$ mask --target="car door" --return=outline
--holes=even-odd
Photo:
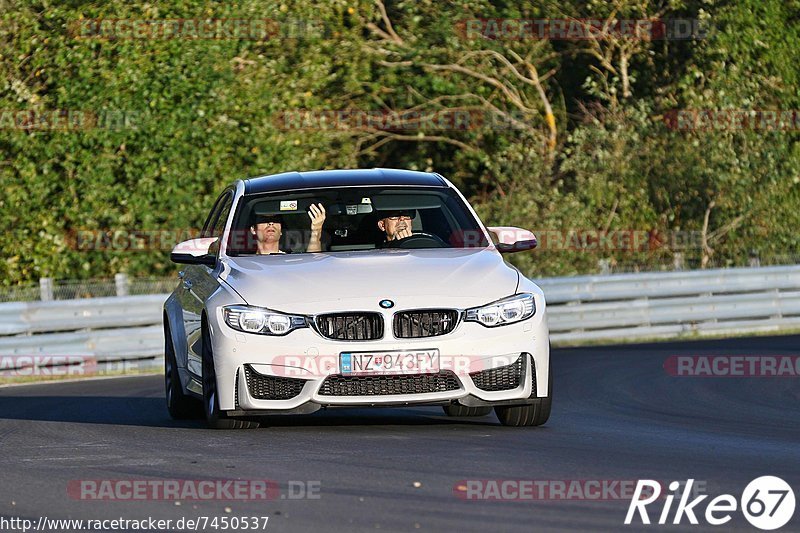
[[[219,288],[218,273],[216,269],[205,265],[188,265],[183,271],[179,297],[183,311],[184,330],[187,337],[187,369],[196,376],[201,376],[201,316],[206,300]],[[221,238],[231,209],[234,195],[233,191],[229,189],[220,195],[210,213],[201,233],[201,237],[212,237]]]

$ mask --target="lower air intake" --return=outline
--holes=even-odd
[[[469,373],[476,387],[487,392],[496,391],[500,391],[516,389],[524,382],[525,373],[525,362],[526,358],[523,353],[514,363],[509,365],[477,372]]]
[[[260,374],[251,368],[250,365],[245,365],[244,368],[248,391],[253,398],[263,400],[285,400],[293,398],[300,394],[307,380],[293,378],[272,376]]]
[[[319,394],[326,396],[375,396],[431,393],[452,391],[461,389],[460,383],[452,371],[443,371],[438,373],[426,374],[399,375],[357,376],[333,375],[326,378],[320,389]]]

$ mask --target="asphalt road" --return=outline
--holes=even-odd
[[[755,530],[738,511],[724,527],[690,526],[684,517],[682,526],[622,526],[630,500],[615,497],[613,486],[608,499],[599,501],[574,494],[567,499],[508,501],[464,499],[463,480],[548,480],[552,482],[626,481],[650,478],[665,481],[695,479],[712,496],[728,492],[738,498],[749,481],[763,475],[780,476],[800,492],[800,378],[693,378],[669,376],[663,365],[670,355],[800,355],[800,336],[723,340],[553,350],[555,402],[550,421],[542,428],[506,428],[492,415],[474,419],[449,419],[437,408],[331,410],[307,416],[275,418],[269,427],[246,431],[211,431],[200,422],[173,423],[165,411],[161,376],[151,376],[0,388],[0,517],[28,518],[125,519],[269,516],[267,531],[581,531]],[[81,498],[80,480],[273,480],[281,493],[269,500],[167,500],[99,501]],[[313,492],[318,482],[318,498],[292,499],[300,493],[300,481]],[[800,531],[800,510],[782,531]],[[654,502],[651,519],[657,519],[662,505]],[[488,485],[483,485],[475,494],[492,495]]]

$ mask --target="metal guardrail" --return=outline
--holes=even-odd
[[[83,329],[126,328],[151,325],[160,322],[162,305],[167,295],[158,294],[142,296],[90,298],[71,300],[40,302],[17,302],[0,304],[0,336],[27,333],[37,333],[67,331]],[[8,338],[0,337],[0,348]]]
[[[547,300],[551,338],[554,344],[567,344],[592,341],[663,338],[771,331],[800,328],[800,266],[770,267],[540,279],[538,283],[544,291]],[[73,300],[0,303],[0,355],[32,355],[47,354],[93,356],[99,361],[110,360],[152,358],[159,359],[163,353],[163,335],[161,327],[161,306],[167,295],[154,295],[93,298]]]
[[[800,327],[800,266],[730,269],[661,273],[627,274],[546,279],[538,281],[547,298],[551,338],[554,343],[572,343],[586,341],[657,338],[751,332],[776,331]]]

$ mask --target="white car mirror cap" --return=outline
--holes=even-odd
[[[215,237],[206,237],[187,240],[176,245],[173,249],[170,256],[171,260],[176,263],[189,264],[205,264],[210,266],[215,263],[216,258],[212,252],[212,247],[217,248],[215,245],[219,239]]]
[[[522,251],[534,249],[538,244],[537,238],[531,231],[515,227],[488,227],[489,232],[495,237],[495,245],[498,251],[502,253]]]
[[[203,238],[198,238],[192,239],[178,243],[172,250],[172,254],[185,254],[199,257],[208,254],[211,246],[219,238],[213,237],[207,237]]]

